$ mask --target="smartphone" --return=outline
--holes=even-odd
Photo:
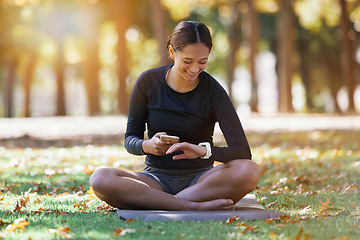
[[[160,139],[165,142],[170,142],[172,144],[178,143],[180,141],[179,137],[175,136],[167,135],[160,135]]]

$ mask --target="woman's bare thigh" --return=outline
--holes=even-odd
[[[103,169],[99,169],[101,173],[97,175],[95,171],[92,177],[94,177],[102,179],[107,178],[111,182],[115,184],[119,183],[123,177],[128,178],[134,179],[142,182],[146,184],[150,187],[158,190],[163,191],[163,190],[159,183],[158,183],[153,179],[139,172],[135,172],[127,170],[115,168],[107,168]]]

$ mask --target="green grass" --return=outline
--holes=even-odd
[[[88,179],[95,168],[103,166],[116,167],[138,171],[143,168],[143,158],[133,156],[127,153],[121,144],[97,145],[77,145],[53,141],[49,144],[39,141],[31,143],[32,148],[24,148],[25,144],[19,140],[0,140],[0,220],[0,239],[177,239],[345,239],[358,239],[360,235],[360,131],[328,131],[247,133],[253,153],[253,158],[263,169],[258,188],[254,192],[259,202],[269,210],[288,214],[288,218],[269,221],[262,220],[250,221],[237,220],[230,224],[223,222],[146,222],[138,220],[127,222],[120,220],[112,208],[93,197],[89,189]],[[23,231],[10,232],[5,229],[17,219],[22,219],[28,223]],[[121,229],[126,234],[120,236]],[[245,231],[246,227],[253,229]]]

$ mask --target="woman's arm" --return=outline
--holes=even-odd
[[[220,95],[216,98],[213,98],[212,106],[213,106],[215,112],[216,118],[219,124],[228,146],[226,147],[222,147],[212,146],[212,155],[211,159],[216,161],[225,162],[236,159],[251,159],[252,157],[249,145],[246,136],[239,118],[237,113],[230,99],[224,89],[221,88],[218,93]]]

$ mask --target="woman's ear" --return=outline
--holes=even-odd
[[[171,46],[173,45],[169,45],[168,48],[169,54],[169,56],[173,61],[175,57],[175,51],[173,47]]]

